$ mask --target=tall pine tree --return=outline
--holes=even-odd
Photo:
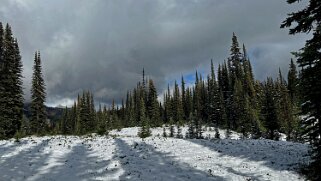
[[[40,53],[39,51],[35,53],[33,72],[32,82],[31,95],[31,116],[30,120],[31,124],[31,133],[36,134],[44,134],[46,130],[46,111],[44,103],[46,98],[45,85],[42,73],[42,69],[41,62]]]
[[[312,138],[313,150],[313,162],[311,163],[309,176],[311,180],[321,180],[321,138],[320,140],[321,132],[321,78],[320,80],[321,72],[321,26],[321,0],[309,0],[308,6],[297,12],[289,14],[289,16],[282,24],[280,28],[291,27],[289,33],[292,34],[313,32],[313,35],[311,39],[306,41],[305,46],[300,51],[295,54],[297,57],[297,62],[302,69],[301,76],[301,87],[303,87],[303,103],[302,112],[305,117],[303,121],[306,133]],[[296,2],[300,2],[300,0],[286,0],[290,5]]]
[[[17,41],[13,36],[11,28],[8,23],[4,31],[1,23],[0,25],[0,88],[0,138],[9,138],[13,136],[20,128],[23,115],[23,103],[22,78],[22,64],[18,45]]]

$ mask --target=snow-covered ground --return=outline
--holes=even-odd
[[[138,128],[128,128],[120,131],[111,131],[112,137],[96,136],[79,137],[75,136],[52,136],[24,138],[18,143],[13,140],[0,141],[0,180],[93,180],[162,180],[166,181],[173,180],[216,180],[220,181],[233,180],[303,180],[305,179],[294,171],[302,164],[309,162],[308,151],[308,146],[303,144],[282,141],[260,140],[239,140],[236,133],[231,134],[233,139],[208,140],[162,138],[163,128],[153,129],[153,136],[143,140],[137,137]],[[208,131],[203,134],[215,135],[212,131]],[[222,138],[225,132],[220,130]]]

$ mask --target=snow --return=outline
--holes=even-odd
[[[159,128],[152,129],[153,136],[142,140],[136,136],[139,128],[126,128],[119,131],[111,131],[109,137],[93,135],[79,137],[75,136],[58,136],[30,137],[24,138],[17,142],[13,140],[0,140],[0,180],[100,180],[216,180],[220,181],[231,180],[304,180],[296,171],[300,165],[309,162],[308,145],[283,141],[261,140],[240,140],[237,133],[232,133],[232,139],[208,140],[165,138],[161,137],[163,129]],[[214,135],[214,131],[205,131],[204,134]],[[221,136],[224,137],[224,130],[220,130]],[[188,129],[184,127],[183,134]]]

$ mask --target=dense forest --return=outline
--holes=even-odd
[[[320,95],[321,85],[320,81],[321,69],[320,65],[321,33],[321,1],[311,0],[309,6],[298,12],[290,14],[288,18],[282,23],[281,28],[290,27],[296,22],[296,26],[290,30],[290,34],[313,31],[313,36],[300,51],[294,54],[300,69],[299,72],[293,59],[289,60],[289,70],[286,75],[279,70],[277,78],[268,77],[263,82],[255,79],[252,66],[244,44],[240,46],[237,37],[233,32],[229,57],[215,68],[212,60],[210,64],[210,74],[205,76],[195,71],[195,85],[187,88],[183,75],[180,81],[175,81],[174,85],[168,85],[168,89],[163,96],[163,100],[158,99],[159,94],[152,79],[147,79],[143,68],[142,78],[134,89],[128,91],[122,102],[112,102],[111,106],[99,105],[98,109],[95,108],[94,95],[88,89],[79,94],[72,107],[66,107],[58,121],[48,121],[45,104],[46,93],[42,70],[40,51],[35,52],[32,82],[30,110],[30,116],[25,116],[23,112],[22,63],[17,39],[13,35],[10,25],[4,26],[0,22],[0,139],[17,138],[29,135],[61,134],[68,135],[82,135],[92,133],[107,135],[110,130],[137,126],[141,128],[137,134],[142,138],[149,137],[151,127],[164,127],[163,136],[182,138],[189,138],[204,139],[203,130],[204,126],[212,127],[216,130],[215,139],[221,139],[217,128],[224,128],[228,136],[232,130],[241,133],[243,139],[257,139],[262,138],[278,140],[281,134],[285,134],[288,141],[309,142],[313,148],[312,156],[314,160],[307,171],[310,179],[317,180],[321,178],[317,171],[321,169],[320,162],[321,147],[320,141],[321,129],[320,124],[321,106]],[[181,134],[181,126],[188,126],[188,132],[185,136]],[[291,4],[298,0],[287,0]]]
[[[288,140],[302,140],[299,124],[299,109],[300,101],[298,79],[299,74],[293,61],[290,61],[290,67],[287,80],[286,81],[280,70],[277,80],[269,77],[263,82],[256,80],[253,75],[251,63],[247,55],[245,46],[240,48],[236,35],[233,33],[232,43],[228,60],[219,65],[216,73],[212,60],[211,65],[210,75],[204,77],[196,71],[195,76],[195,86],[186,88],[184,78],[182,76],[180,85],[175,81],[174,85],[168,85],[168,89],[163,96],[164,100],[158,102],[158,93],[156,88],[152,79],[146,79],[145,71],[143,69],[142,79],[133,90],[127,92],[126,98],[120,103],[113,101],[110,107],[106,107],[106,105],[100,105],[96,112],[93,94],[88,91],[83,92],[71,108],[66,108],[60,121],[55,126],[55,133],[66,134],[84,134],[93,132],[97,132],[103,134],[108,132],[108,130],[137,126],[146,127],[159,127],[163,125],[175,126],[179,127],[185,125],[189,125],[190,129],[189,138],[203,138],[202,131],[202,125],[224,128],[229,132],[231,130],[237,131],[242,133],[244,138],[258,138],[262,137],[276,140],[280,137],[279,133],[285,133]],[[183,136],[178,133],[178,137]]]

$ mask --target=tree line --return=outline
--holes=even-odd
[[[128,91],[125,99],[120,103],[116,104],[114,100],[109,107],[100,105],[96,112],[93,94],[89,92],[84,92],[82,96],[78,95],[78,99],[71,108],[66,108],[58,125],[56,131],[63,134],[83,134],[93,132],[106,133],[110,130],[136,126],[147,127],[146,131],[141,131],[149,133],[149,127],[159,127],[165,124],[171,127],[175,125],[179,133],[182,125],[189,125],[189,131],[187,137],[192,138],[202,138],[202,126],[206,126],[215,127],[218,136],[218,128],[225,128],[229,135],[231,130],[241,132],[244,138],[258,138],[262,137],[277,140],[281,133],[285,133],[288,140],[298,140],[302,139],[300,132],[299,119],[299,107],[300,103],[299,88],[299,74],[292,59],[286,81],[280,70],[277,80],[269,77],[263,82],[255,80],[253,73],[251,64],[244,45],[240,48],[239,43],[235,34],[233,34],[229,58],[223,63],[219,65],[216,72],[212,60],[210,73],[206,78],[197,72],[195,74],[195,84],[191,87],[186,87],[184,77],[181,78],[180,85],[175,81],[173,88],[169,85],[167,90],[163,96],[162,102],[158,100],[158,93],[153,80],[146,78],[144,69],[142,79],[132,91]],[[171,133],[175,129],[170,129]]]

